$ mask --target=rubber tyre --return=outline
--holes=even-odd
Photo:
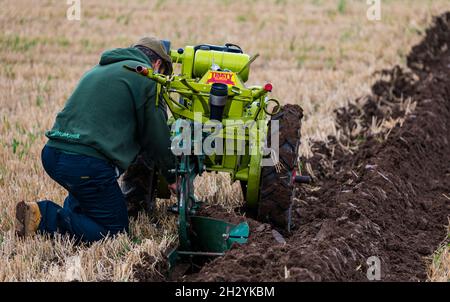
[[[301,136],[301,120],[303,116],[303,111],[301,106],[288,104],[283,106],[279,113],[273,116],[271,120],[279,120],[279,164],[278,169],[274,166],[267,166],[263,167],[261,172],[260,195],[257,213],[257,217],[259,221],[269,223],[277,227],[290,231],[291,227],[291,214],[293,191],[294,187],[290,180],[290,176],[296,167]],[[268,141],[270,145],[271,140],[272,130],[269,125],[269,134]]]

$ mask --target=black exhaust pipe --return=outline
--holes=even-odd
[[[209,100],[210,110],[210,118],[211,120],[215,120],[222,121],[224,108],[228,99],[228,87],[226,84],[220,83],[214,83],[211,88]]]

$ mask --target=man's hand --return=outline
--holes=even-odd
[[[177,182],[174,183],[169,185],[168,186],[168,187],[171,193],[176,196],[177,194]]]

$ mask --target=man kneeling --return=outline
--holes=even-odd
[[[172,69],[171,59],[162,42],[154,38],[145,37],[129,48],[115,49],[104,52],[99,63],[84,75],[63,109],[57,116],[52,130],[45,132],[49,140],[42,151],[42,162],[45,170],[49,176],[68,191],[63,208],[49,200],[34,202],[19,202],[16,207],[16,231],[19,236],[25,236],[40,232],[53,234],[57,233],[68,234],[81,241],[92,242],[123,231],[128,232],[128,218],[126,202],[117,180],[139,153],[146,153],[156,164],[168,182],[171,190],[176,191],[175,176],[169,172],[174,168],[175,160],[170,148],[170,138],[166,112],[156,103],[157,95],[155,82],[138,74],[127,70],[122,66],[127,65],[133,67],[144,65],[150,67],[156,72],[170,74]]]

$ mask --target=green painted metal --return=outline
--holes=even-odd
[[[241,181],[248,181],[249,169],[250,168],[245,168],[240,170],[236,173],[235,174],[235,179]]]
[[[180,260],[180,256],[178,253],[177,249],[173,249],[168,253],[167,258],[169,266],[169,271],[172,271],[173,269]]]
[[[245,67],[249,60],[250,56],[246,54],[228,53],[216,51],[198,50],[195,55],[194,64],[193,75],[196,77],[203,77],[204,74],[210,70],[212,64],[216,64],[222,68],[230,70],[234,72],[238,72]],[[240,74],[240,78],[245,82],[248,80],[249,72],[249,68],[245,68]]]
[[[190,216],[189,218],[190,204],[191,202],[195,202],[192,198],[191,193],[192,177],[189,171],[191,167],[191,163],[189,161],[189,157],[185,156],[180,164],[180,169],[181,179],[178,190],[178,228],[179,240],[180,248],[184,250],[191,250],[191,242],[189,238],[189,232]]]
[[[169,120],[169,127],[181,120],[192,122],[209,123],[209,100],[212,83],[225,83],[228,88],[228,99],[225,106],[222,122],[224,127],[219,131],[218,138],[228,142],[229,150],[223,154],[197,155],[188,154],[179,156],[176,171],[179,179],[178,186],[178,214],[179,248],[171,253],[169,260],[175,262],[181,258],[199,255],[218,255],[226,251],[234,243],[246,243],[249,232],[248,224],[234,225],[220,220],[197,216],[197,211],[202,203],[195,198],[193,184],[197,175],[201,175],[205,171],[230,173],[232,181],[239,180],[247,184],[246,197],[247,206],[256,208],[259,198],[262,153],[260,148],[256,148],[256,152],[250,152],[250,141],[253,136],[258,138],[261,133],[267,134],[267,125],[270,115],[267,109],[269,101],[269,91],[259,86],[246,87],[245,83],[248,78],[251,59],[247,54],[230,53],[201,49],[197,50],[192,46],[187,46],[181,51],[173,50],[169,51],[174,64],[181,64],[181,74],[168,76],[155,73],[147,66],[146,72],[140,73],[157,82],[162,93],[163,99],[173,116]],[[203,140],[209,133],[205,129],[202,133]],[[213,65],[219,65],[221,70],[213,69]],[[182,98],[182,103],[178,98],[174,100],[175,95]],[[129,70],[138,71],[132,68],[125,66]]]
[[[183,60],[182,65],[182,76],[186,77],[187,78],[192,78],[193,70],[194,58],[195,50],[194,52],[194,47],[190,46],[187,46],[184,50],[184,52],[182,56]]]
[[[233,243],[243,244],[247,243],[248,238],[250,233],[250,229],[248,224],[247,222],[243,222],[233,227],[229,233],[229,236],[227,240],[227,247],[230,249]]]
[[[201,123],[206,123],[209,119],[208,105],[209,93],[211,86],[210,80],[214,71],[210,70],[206,71],[201,79],[194,77],[194,67],[195,57],[199,51],[195,52],[194,47],[188,45],[182,54],[172,50],[171,55],[174,62],[182,64],[182,74],[168,77],[150,71],[147,76],[161,84],[161,88],[163,92],[163,98],[175,119],[194,120],[195,113],[201,113]],[[267,91],[260,87],[245,87],[241,74],[231,72],[227,74],[234,79],[234,85],[229,84],[229,95],[230,99],[225,110],[224,124],[231,123],[229,127],[234,127],[233,121],[238,120],[243,122],[267,120],[267,115],[265,111]],[[259,197],[260,155],[236,155],[237,149],[233,153],[218,157],[210,157],[206,163],[208,171],[229,172],[233,179],[247,180],[250,188],[247,192],[246,200],[250,205],[255,206]],[[226,126],[219,135],[225,139],[231,139],[235,141],[244,141],[245,146],[249,146],[249,138],[236,135],[228,138]],[[216,58],[217,54],[208,57],[207,51],[200,51],[199,61],[203,67],[198,69],[196,73],[202,73],[206,62],[212,58]],[[184,105],[171,98],[172,93],[179,93],[186,101]],[[248,59],[248,55],[242,56],[238,55],[239,61],[233,68],[241,67]],[[227,62],[235,55],[226,53],[227,64],[234,65]],[[247,166],[241,166],[243,162],[248,163]],[[244,171],[248,171],[248,175],[243,175]]]
[[[203,252],[223,253],[229,249],[235,243],[243,244],[246,243],[249,235],[249,225],[245,222],[236,225],[220,220],[208,217],[194,216],[191,219],[191,223],[193,234],[192,239],[195,243],[196,251]]]

